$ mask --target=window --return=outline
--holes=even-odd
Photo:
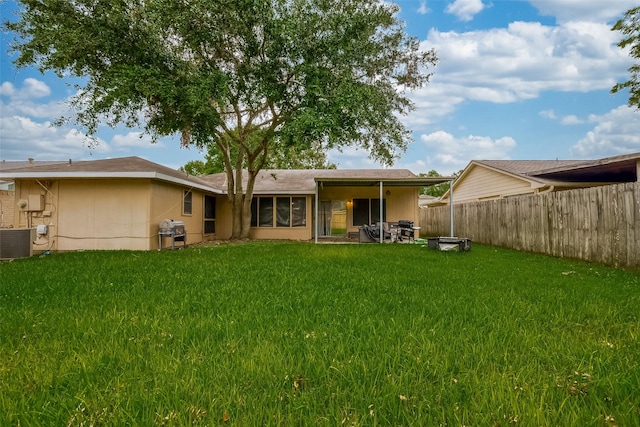
[[[215,233],[216,206],[216,198],[212,196],[206,195],[204,197],[204,234],[211,234]]]
[[[371,199],[371,224],[375,224],[380,221],[380,199],[379,198],[375,199]],[[386,222],[386,199],[383,199],[383,211],[382,213],[383,217],[382,222]]]
[[[292,197],[291,210],[291,222],[293,227],[302,227],[306,226],[306,197]]]
[[[276,223],[277,227],[290,227],[290,215],[291,201],[289,197],[276,197]]]
[[[260,197],[259,200],[259,205],[258,209],[259,213],[258,220],[258,225],[261,227],[273,227],[273,198]]]
[[[186,215],[191,215],[192,213],[192,192],[189,190],[185,190],[183,194],[183,214]]]
[[[353,226],[359,226],[373,224],[380,222],[380,199],[376,198],[377,199],[353,199]],[[382,222],[386,222],[386,199],[383,199],[383,217]]]
[[[273,227],[275,222],[275,227],[302,227],[306,226],[306,197],[281,197],[254,197],[251,206],[251,227]]]
[[[369,199],[353,199],[353,226],[359,226],[366,225],[370,224],[369,219],[369,214],[370,206]]]

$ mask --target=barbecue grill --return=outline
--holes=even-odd
[[[411,242],[414,238],[415,230],[419,230],[421,227],[414,226],[414,222],[409,220],[399,220],[397,224],[397,228],[399,229],[398,237],[398,241],[402,241],[404,238],[408,238]]]
[[[178,221],[169,219],[165,219],[159,223],[158,240],[159,238],[158,250],[161,250],[163,245],[163,238],[171,238],[171,249],[175,249],[176,245],[175,246],[176,242],[182,242],[182,247],[186,247],[186,230],[185,225],[183,221]]]

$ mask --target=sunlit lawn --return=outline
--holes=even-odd
[[[548,426],[571,425],[640,425],[640,274],[633,272],[476,245],[470,253],[444,253],[413,245],[315,245],[307,243],[256,242],[158,252],[82,252],[50,255],[0,264],[0,425],[24,426],[155,425],[452,425],[507,425]]]

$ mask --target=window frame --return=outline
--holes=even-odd
[[[379,214],[379,198],[353,198],[352,219],[352,227],[360,227],[363,225],[372,225],[377,222],[380,222],[378,218]],[[382,198],[383,208],[383,217],[382,222],[386,222],[387,214],[387,198]],[[356,221],[361,222],[364,218],[363,211],[366,205],[367,217],[367,223],[365,224],[356,223]],[[374,202],[376,205],[374,208]]]
[[[307,197],[303,196],[275,196],[253,196],[251,206],[251,227],[258,228],[278,228],[282,229],[289,228],[298,228],[307,226]],[[271,212],[269,216],[270,222],[262,216],[268,212],[267,211]],[[266,204],[270,208],[265,208]]]
[[[193,194],[191,189],[187,190],[183,190],[182,201],[182,215],[185,216],[191,216],[193,213]]]
[[[216,234],[216,220],[217,198],[211,195],[205,194],[203,198],[203,234]],[[212,206],[207,206],[207,201],[212,201]],[[208,226],[212,226],[213,230],[211,231],[207,231]]]

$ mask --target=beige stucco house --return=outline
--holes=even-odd
[[[46,233],[37,234],[34,250],[124,249],[141,250],[157,249],[158,245],[158,223],[164,219],[172,219],[184,221],[187,231],[187,243],[201,242],[206,236],[205,227],[205,203],[211,203],[220,192],[196,178],[166,167],[136,157],[27,166],[0,172],[0,179],[12,179],[15,184],[15,211],[12,228],[35,228],[46,225]]]
[[[419,187],[444,181],[448,178],[419,177],[404,169],[377,169],[337,170],[261,170],[255,180],[250,239],[277,239],[308,240],[336,236],[344,236],[358,232],[360,225],[378,223],[382,214],[382,222],[395,222],[401,220],[418,221],[418,207]],[[219,230],[218,238],[227,239],[231,234],[231,217],[229,203],[222,203],[218,216]],[[226,175],[222,173],[201,178],[215,188],[226,189]]]
[[[159,247],[159,225],[165,218],[184,222],[187,233],[186,244],[216,239],[228,239],[231,235],[231,207],[227,195],[226,174],[195,177],[137,157],[102,160],[29,165],[0,171],[0,180],[13,180],[15,187],[15,214],[9,227],[16,229],[41,227],[34,244],[34,250],[122,249],[153,250]],[[382,169],[378,170],[263,170],[255,181],[250,239],[316,240],[331,236],[343,236],[357,232],[361,225],[387,221],[409,220],[418,223],[418,193],[421,186],[442,182],[443,178],[420,178],[407,170]]]
[[[634,182],[640,180],[640,152],[595,160],[472,160],[453,184],[453,203],[464,203],[498,199],[519,195],[534,194],[626,182]],[[450,194],[448,190],[441,198],[430,205],[449,204]]]

